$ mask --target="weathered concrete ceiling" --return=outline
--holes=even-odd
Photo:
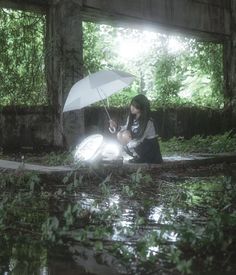
[[[67,0],[81,3],[82,13],[85,19],[89,20],[93,20],[116,24],[125,23],[131,25],[147,25],[190,33],[204,37],[222,39],[226,36],[230,35],[230,22],[231,18],[230,5],[231,0],[145,0]],[[51,2],[58,3],[61,1],[55,0],[0,0],[0,6],[9,8],[30,9],[45,11]]]
[[[131,23],[140,23],[160,26],[161,27],[187,32],[202,36],[214,36],[218,37],[230,35],[230,1],[212,0],[128,0],[83,0],[83,6],[84,11],[89,17],[101,18],[101,15],[106,16],[113,21],[123,21],[127,20]]]
[[[42,12],[46,12],[48,5],[49,7],[49,1],[51,0],[0,0],[0,7],[15,9],[34,11]]]

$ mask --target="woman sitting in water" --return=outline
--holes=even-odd
[[[133,98],[130,104],[130,110],[127,121],[126,125],[121,126],[119,130],[117,124],[114,120],[110,120],[110,128],[116,129],[118,141],[122,144],[124,149],[127,153],[134,157],[129,162],[140,163],[161,163],[163,162],[158,141],[157,136],[157,132],[153,120],[150,115],[150,104],[148,99],[144,95],[140,94]]]

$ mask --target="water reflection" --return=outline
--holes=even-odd
[[[162,218],[162,216],[163,206],[156,206],[152,208],[151,207],[149,218],[149,220],[152,220],[156,222],[157,223],[161,222]]]
[[[149,257],[157,255],[160,250],[160,247],[158,246],[150,246],[148,249],[147,258],[149,258]]]
[[[17,213],[16,220],[28,225],[35,220],[39,224],[37,231],[41,228],[41,223],[45,222],[46,217],[57,216],[58,224],[50,229],[55,236],[58,243],[53,243],[53,249],[33,235],[34,227],[29,227],[20,233],[33,241],[30,245],[23,245],[21,239],[16,238],[11,242],[7,243],[5,249],[1,241],[1,250],[6,252],[0,254],[0,274],[8,275],[37,275],[74,275],[95,274],[100,275],[121,274],[144,274],[140,268],[140,264],[156,257],[156,261],[162,258],[166,261],[172,247],[176,247],[182,240],[185,233],[188,238],[194,235],[194,225],[198,226],[198,232],[204,233],[204,228],[208,221],[207,211],[210,207],[218,209],[221,202],[223,206],[230,205],[227,211],[234,207],[230,200],[230,195],[235,196],[232,188],[235,179],[224,175],[217,177],[201,177],[157,180],[148,185],[142,183],[134,184],[127,181],[126,188],[122,188],[117,183],[107,187],[108,192],[103,193],[95,182],[89,185],[85,183],[81,191],[76,189],[76,196],[64,195],[63,200],[53,197],[58,212],[46,207],[43,216],[40,212],[30,217],[30,212],[25,216],[26,205],[22,205],[22,212]],[[87,218],[85,220],[80,214],[79,207],[86,211]],[[4,230],[5,237],[11,239],[16,231],[8,232],[7,235]],[[155,261],[149,263],[148,269],[155,268]],[[67,238],[59,239],[67,229]],[[77,238],[83,229],[83,238]],[[45,196],[37,199],[46,201]],[[42,203],[47,206],[52,204]],[[227,190],[231,191],[225,195]],[[75,222],[70,224],[71,220]],[[60,244],[64,245],[62,249]]]
[[[115,274],[119,274],[117,270],[117,269],[121,270],[125,269],[121,267],[117,261],[115,257],[106,253],[100,253],[100,254],[96,256],[93,249],[85,248],[87,247],[76,245],[74,245],[69,248],[73,256],[72,257],[74,261],[78,266],[83,267],[84,271],[87,274],[100,274],[106,275]]]
[[[115,205],[118,205],[120,201],[120,196],[116,194],[115,194],[109,197],[109,207],[111,207]]]
[[[40,270],[40,275],[48,275],[49,274],[48,271],[48,267],[42,267]]]

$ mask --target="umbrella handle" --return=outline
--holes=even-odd
[[[109,127],[109,131],[113,134],[116,132],[116,128],[114,127]]]

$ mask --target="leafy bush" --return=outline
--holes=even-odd
[[[47,95],[45,75],[44,56],[45,16],[28,12],[16,11],[0,9],[0,44],[1,48],[0,55],[0,105],[41,105],[47,103]]]
[[[213,153],[232,152],[236,151],[236,134],[233,134],[231,130],[222,135],[208,136],[204,138],[199,135],[197,135],[188,140],[184,139],[181,137],[175,137],[167,141],[160,141],[161,150],[163,155],[172,155],[176,153],[180,154],[199,153]]]

